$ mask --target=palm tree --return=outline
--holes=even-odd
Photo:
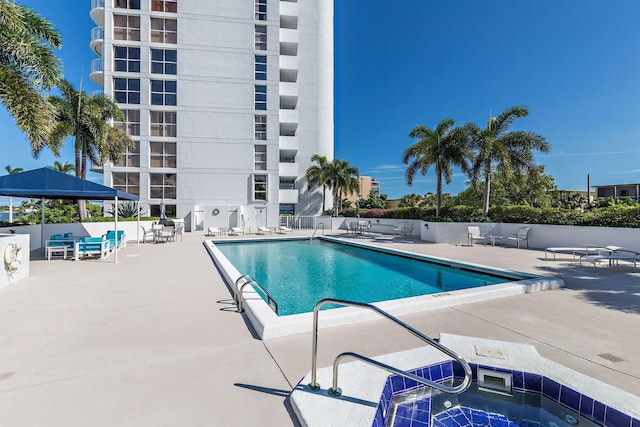
[[[68,81],[64,80],[59,85],[61,96],[53,96],[49,98],[55,109],[55,126],[49,137],[48,146],[54,154],[59,155],[60,148],[65,140],[70,136],[74,136],[75,168],[76,176],[85,179],[87,172],[87,159],[96,165],[102,165],[108,160],[115,162],[120,161],[127,146],[132,147],[134,142],[121,130],[112,127],[107,123],[113,120],[124,120],[124,115],[115,102],[104,94],[88,95],[83,91],[77,91]],[[84,201],[78,201],[79,219],[84,220],[87,216],[84,207]]]
[[[56,171],[67,174],[71,172],[75,172],[75,166],[69,162],[65,161],[64,164],[58,161],[54,161],[54,163],[50,168]]]
[[[24,169],[19,167],[17,168],[12,168],[9,164],[4,167],[8,174],[14,174],[19,173],[24,171]],[[13,201],[11,196],[10,195],[8,199],[9,203],[9,223],[13,223]]]
[[[466,132],[461,128],[451,128],[455,123],[453,119],[447,118],[440,121],[433,130],[423,125],[417,125],[412,128],[409,134],[410,138],[419,138],[417,142],[407,148],[403,154],[403,163],[409,165],[405,173],[407,185],[412,186],[414,177],[419,170],[425,176],[430,167],[434,166],[437,180],[436,194],[437,196],[436,217],[440,216],[442,201],[442,184],[443,178],[448,185],[452,182],[453,172],[452,166],[459,166],[465,174],[470,171],[469,160],[471,153],[467,141]]]
[[[334,159],[328,166],[327,171],[327,178],[333,191],[333,196],[334,216],[337,216],[337,212],[343,207],[341,201],[344,194],[350,194],[357,193],[360,187],[358,178],[359,176],[359,170],[355,167],[352,166],[345,160]]]
[[[41,17],[31,9],[8,0],[0,0],[0,101],[14,118],[18,127],[25,133],[31,144],[33,154],[36,158],[45,144],[52,125],[52,107],[41,92],[50,89],[56,85],[61,77],[61,62],[53,53],[53,48],[61,48],[61,36],[53,27],[51,23]]]
[[[315,154],[311,157],[311,161],[316,163],[309,167],[306,172],[307,188],[308,191],[312,191],[322,186],[322,212],[325,213],[325,204],[326,190],[330,183],[327,177],[328,167],[329,163],[327,160],[326,156],[322,156]]]
[[[518,172],[523,173],[535,166],[533,150],[537,150],[547,154],[550,150],[550,146],[544,137],[529,131],[508,131],[512,124],[519,118],[528,116],[529,112],[525,106],[514,106],[507,109],[496,117],[491,117],[484,130],[472,123],[465,124],[465,128],[468,133],[471,145],[477,152],[472,168],[472,180],[476,183],[480,176],[484,177],[483,217],[488,214],[490,202],[490,189],[492,172],[494,167],[509,176],[511,172]]]

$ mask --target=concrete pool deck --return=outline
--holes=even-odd
[[[0,417],[3,425],[91,426],[190,425],[278,426],[295,425],[285,398],[310,369],[311,334],[301,334],[263,341],[256,339],[243,317],[231,310],[230,293],[202,244],[203,236],[188,232],[180,242],[160,244],[130,244],[119,255],[119,260],[45,261],[40,253],[34,251],[29,278],[0,289]],[[594,268],[568,260],[544,261],[544,251],[485,246],[456,246],[405,239],[379,240],[351,235],[347,238],[440,257],[539,274],[561,276],[566,288],[515,296],[403,316],[402,320],[433,337],[446,333],[531,344],[545,357],[640,397],[640,275],[627,266]],[[373,356],[419,347],[422,342],[387,321],[376,321],[321,330],[319,336],[319,367],[329,366],[341,351],[353,351]]]

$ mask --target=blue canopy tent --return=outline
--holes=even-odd
[[[54,199],[89,200],[114,200],[116,207],[119,200],[139,201],[138,196],[50,169],[46,167],[14,174],[10,174],[0,177],[0,195],[30,198],[42,198],[42,242],[44,242],[44,198]],[[117,237],[118,215],[117,208],[115,211],[115,233]],[[114,262],[117,262],[117,247],[116,245]]]

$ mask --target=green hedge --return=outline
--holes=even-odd
[[[483,218],[481,208],[469,206],[454,206],[441,208],[441,217],[435,218],[435,208],[426,208],[412,207],[392,209],[364,209],[360,211],[360,217],[367,218],[414,219],[437,222],[490,222],[565,225],[640,228],[640,206],[631,206],[619,205],[596,209],[586,212],[557,208],[537,208],[529,206],[518,205],[516,206],[500,206],[490,208],[488,216]],[[352,209],[343,211],[343,216],[354,217],[356,212]]]

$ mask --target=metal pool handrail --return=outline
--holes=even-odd
[[[315,229],[310,238],[310,240],[313,240],[313,238],[320,227],[321,225],[322,231],[323,236],[324,234],[325,228],[325,224],[321,222],[317,224]]]
[[[340,361],[346,357],[351,357],[356,358],[385,370],[413,380],[419,383],[439,390],[448,393],[462,393],[471,385],[472,379],[472,372],[468,363],[460,356],[450,349],[444,346],[412,327],[379,308],[373,305],[369,304],[351,301],[328,298],[319,301],[314,308],[313,317],[312,356],[311,381],[307,386],[308,390],[317,390],[321,387],[317,382],[317,353],[318,331],[318,316],[319,310],[323,305],[331,303],[360,308],[368,309],[397,324],[425,342],[460,363],[464,369],[465,377],[460,385],[453,387],[444,385],[428,380],[394,367],[352,352],[344,352],[337,356],[333,365],[333,386],[328,390],[330,394],[338,396],[342,393],[338,386],[338,366]]]
[[[242,306],[243,305],[242,300],[243,291],[244,287],[248,285],[252,285],[256,287],[262,291],[266,295],[267,299],[267,304],[278,314],[279,307],[277,301],[270,295],[268,291],[261,286],[252,276],[248,275],[243,275],[236,280],[234,288],[234,300],[237,305],[237,312],[242,313],[244,310]],[[241,280],[245,280],[245,283],[242,284],[238,290],[238,284]],[[273,303],[273,307],[271,307],[271,303]]]

